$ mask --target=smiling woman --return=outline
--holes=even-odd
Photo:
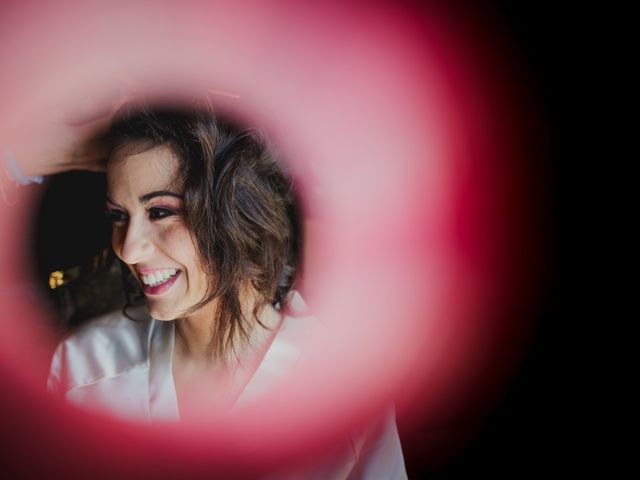
[[[199,417],[204,405],[210,408],[231,408],[256,372],[287,312],[300,249],[300,231],[292,184],[258,135],[214,114],[211,109],[141,108],[125,106],[117,115],[104,140],[107,163],[106,213],[112,224],[112,244],[115,254],[126,265],[144,293],[151,336],[156,321],[159,329],[166,329],[165,320],[171,328],[171,379],[175,385],[176,408],[173,414],[181,419]],[[70,352],[84,341],[92,341],[97,331],[93,322],[63,343],[56,354],[49,383],[52,390],[66,391],[66,397],[88,408],[98,405],[126,418],[139,418],[139,409],[114,402],[112,398],[93,398],[101,377],[113,378],[104,368],[90,373],[91,385],[78,384],[70,375],[83,359],[70,360]],[[117,331],[131,327],[130,322],[117,318]],[[106,357],[101,353],[91,364],[100,365]],[[113,328],[114,321],[107,321],[103,328]],[[81,353],[95,355],[93,347]],[[152,421],[155,415],[144,413]]]
[[[152,313],[164,319],[193,316],[217,317],[211,353],[224,358],[245,339],[250,328],[246,320],[247,306],[251,304],[254,319],[268,305],[284,307],[298,266],[301,236],[292,184],[261,138],[254,132],[240,127],[208,110],[183,111],[170,108],[122,111],[106,137],[108,192],[107,213],[114,222],[112,241],[115,252],[142,282]],[[176,288],[159,298],[172,285],[157,285],[173,267],[176,271]],[[119,196],[126,205],[118,207]]]
[[[300,258],[302,232],[294,185],[261,136],[217,115],[211,108],[155,108],[126,106],[117,115],[104,140],[107,179],[106,214],[112,224],[112,248],[144,293],[145,305],[105,315],[84,325],[59,345],[52,361],[49,390],[78,406],[132,421],[198,421],[208,414],[227,412],[276,388],[304,355],[301,339],[324,327],[308,314],[300,293],[294,289]],[[359,432],[354,432],[319,464],[297,474],[305,476],[321,473],[321,478],[402,478],[406,475],[398,435],[392,414]]]

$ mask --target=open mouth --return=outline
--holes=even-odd
[[[140,274],[140,278],[142,283],[142,287],[145,294],[150,295],[158,295],[162,294],[172,287],[181,273],[181,270],[175,269],[166,269],[168,270],[157,271],[151,274]]]

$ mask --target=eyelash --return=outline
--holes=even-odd
[[[157,220],[161,219],[166,218],[175,214],[176,213],[172,210],[165,208],[153,207],[148,209],[149,215],[152,220]]]
[[[151,220],[159,220],[175,215],[176,213],[175,211],[165,208],[153,207],[148,209],[149,216]],[[117,224],[126,221],[127,217],[125,213],[119,210],[106,208],[105,213],[107,220],[113,224]]]

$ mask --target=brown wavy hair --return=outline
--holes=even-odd
[[[299,269],[302,235],[297,197],[291,178],[263,135],[215,112],[210,106],[169,107],[131,106],[122,107],[115,118],[112,126],[105,138],[107,161],[117,155],[130,155],[161,145],[169,146],[179,158],[180,166],[177,180],[184,196],[185,221],[192,234],[205,271],[209,278],[208,290],[200,302],[180,314],[181,319],[214,300],[218,303],[210,347],[213,354],[222,357],[234,352],[238,342],[247,341],[254,323],[261,324],[259,314],[269,303],[281,311],[286,309],[288,296]],[[242,299],[248,285],[257,292],[258,298],[249,317],[244,313]]]

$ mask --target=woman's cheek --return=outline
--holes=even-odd
[[[192,247],[193,243],[188,230],[181,221],[175,221],[167,222],[159,232],[159,243],[167,247],[167,254],[176,254],[183,251],[188,247]]]

